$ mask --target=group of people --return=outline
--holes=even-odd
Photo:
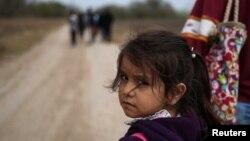
[[[110,87],[114,91],[118,91],[119,99],[120,104],[125,114],[134,120],[126,123],[130,126],[125,136],[119,141],[156,141],[200,141],[205,139],[208,135],[209,126],[214,125],[223,125],[226,123],[215,112],[212,107],[211,98],[212,98],[210,81],[207,66],[204,59],[207,50],[209,50],[209,45],[206,39],[208,34],[207,31],[222,21],[228,0],[215,1],[207,0],[197,0],[184,27],[181,35],[177,35],[163,30],[156,30],[140,33],[132,39],[127,42],[121,49],[117,61],[118,62],[116,75]],[[250,64],[247,62],[250,55],[250,41],[248,37],[240,54],[240,66],[239,93],[237,107],[237,124],[250,124],[250,75]],[[249,24],[250,14],[246,7],[250,5],[250,1],[246,0],[240,0],[239,17],[239,21],[245,24],[248,34],[250,30]],[[190,25],[192,29],[186,30]]]
[[[113,17],[109,10],[107,9],[101,9],[103,10],[97,12],[93,12],[92,9],[89,9],[85,12],[87,13],[81,12],[77,12],[73,10],[70,11],[68,21],[69,21],[70,31],[70,35],[71,43],[74,47],[76,45],[77,41],[77,35],[78,35],[82,38],[87,30],[85,29],[90,29],[88,30],[90,33],[90,38],[88,42],[91,43],[95,42],[97,36],[99,32],[101,32],[102,38],[104,41],[109,42],[111,41],[112,35],[112,29]]]

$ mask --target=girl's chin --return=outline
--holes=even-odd
[[[130,118],[137,118],[142,117],[136,114],[124,111],[125,115]]]

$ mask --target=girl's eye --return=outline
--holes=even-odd
[[[128,80],[127,76],[123,75],[121,75],[120,78],[122,80]]]
[[[138,83],[138,85],[149,85],[149,83],[147,81],[143,80],[139,80]]]

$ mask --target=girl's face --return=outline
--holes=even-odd
[[[146,70],[145,73],[139,68],[131,63],[129,59],[125,56],[124,56],[121,63],[121,74],[120,79],[121,79],[119,87],[119,97],[120,103],[123,109],[125,114],[129,117],[133,118],[144,117],[155,113],[164,108],[165,104],[165,98],[164,85],[162,81],[158,82],[157,83],[153,85],[152,82],[152,77],[149,71]]]

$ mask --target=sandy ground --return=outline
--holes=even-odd
[[[20,57],[6,61],[0,64],[0,141],[100,141],[116,141],[124,134],[128,127],[123,122],[127,120],[118,102],[117,94],[104,87],[110,83],[116,72],[116,59],[118,51],[118,45],[99,42],[89,45],[83,39],[79,41],[76,47],[71,47],[69,41],[68,26],[66,25],[52,33],[35,47]]]

